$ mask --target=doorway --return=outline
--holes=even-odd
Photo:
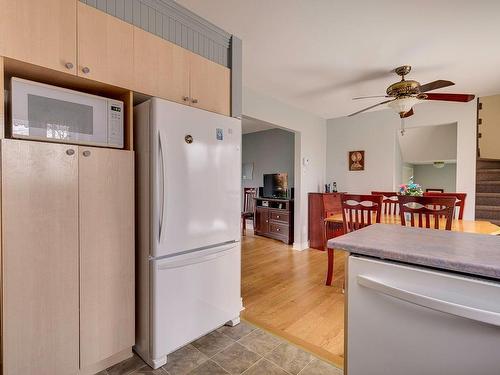
[[[249,210],[248,199],[245,199],[245,189],[255,189],[256,196],[271,198],[276,194],[276,198],[295,199],[296,173],[296,146],[295,133],[272,124],[253,118],[243,116],[242,121],[242,177],[241,181],[242,193],[242,212]],[[246,228],[252,231],[254,222],[254,217],[246,221]],[[269,191],[273,181],[277,182],[278,191]],[[293,226],[294,220],[290,220]]]

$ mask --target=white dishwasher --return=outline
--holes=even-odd
[[[500,283],[456,274],[370,258],[352,255],[349,257],[347,294],[348,302],[347,325],[347,375],[500,375]]]

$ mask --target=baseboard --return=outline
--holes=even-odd
[[[309,248],[309,241],[304,242],[300,243],[295,242],[293,243],[292,247],[294,250],[301,251],[305,250]]]
[[[114,355],[94,364],[87,367],[79,370],[78,375],[91,375],[95,374],[127,359],[133,356],[132,348],[128,348]]]

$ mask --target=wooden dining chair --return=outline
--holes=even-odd
[[[383,195],[364,195],[342,194],[341,197],[341,205],[343,220],[343,233],[348,233],[362,228],[375,223],[380,223],[383,198]],[[333,280],[334,258],[334,249],[327,247],[328,265],[326,281],[326,285],[330,286]]]
[[[324,249],[327,249],[327,242],[329,239],[337,237],[343,235],[344,233],[342,224],[338,222],[326,220],[330,217],[336,215],[340,212],[336,211],[328,211],[325,213],[324,228]]]
[[[381,214],[382,210],[383,196],[377,195],[363,195],[343,194],[341,197],[341,203],[344,229],[344,233],[348,233],[357,230],[374,223],[380,223]]]
[[[371,194],[374,195],[382,195],[383,197],[382,208],[382,214],[387,215],[397,215],[399,212],[398,193],[396,192],[390,192],[372,191]]]
[[[242,226],[242,235],[245,236],[246,234],[246,220],[250,219],[254,219],[255,203],[256,191],[258,190],[255,188],[244,188],[244,195],[243,210],[241,214]]]
[[[408,225],[412,227],[416,226],[421,227],[438,229],[442,226],[447,230],[451,230],[455,205],[455,197],[445,197],[425,196],[421,197],[415,196],[399,196],[399,200],[401,223],[404,227]]]
[[[463,220],[463,218],[467,193],[456,193],[452,192],[448,193],[428,192],[424,192],[424,196],[446,197],[454,197],[456,198],[456,202],[455,204],[457,208],[458,206],[458,218],[459,220]]]

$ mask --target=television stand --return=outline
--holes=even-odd
[[[255,197],[255,204],[254,227],[254,234],[278,240],[290,245],[293,244],[293,235],[294,203],[293,199],[284,199]]]

